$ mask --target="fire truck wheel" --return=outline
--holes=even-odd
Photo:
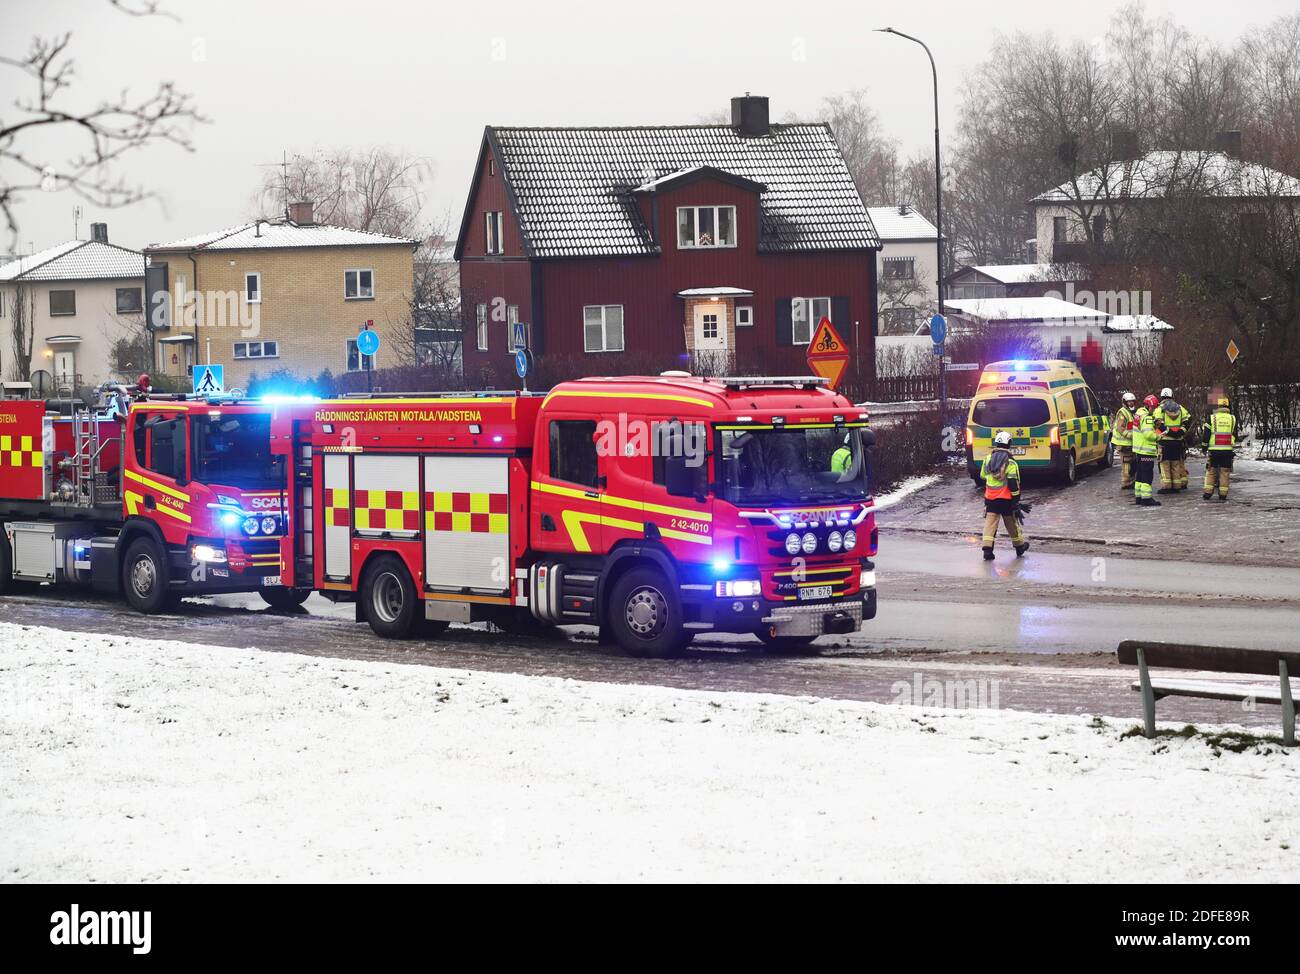
[[[638,567],[632,569],[617,580],[612,591],[609,610],[609,625],[618,643],[631,655],[658,658],[670,658],[680,655],[688,640],[682,622],[682,612],[679,601],[661,572],[653,567]]]
[[[793,652],[808,649],[818,637],[809,635],[797,636],[773,636],[768,628],[761,628],[756,630],[756,634],[769,649],[778,652]]]
[[[391,555],[383,555],[372,561],[366,569],[362,579],[361,594],[367,619],[375,633],[385,638],[404,638],[411,634],[422,608],[409,574],[401,560]]]
[[[151,539],[143,537],[135,540],[128,548],[123,565],[123,588],[126,600],[130,606],[141,613],[155,614],[175,607],[179,600],[168,590],[169,575],[165,556],[157,544]]]
[[[310,594],[310,591],[283,587],[264,587],[259,590],[259,595],[268,606],[278,609],[287,610],[299,607],[304,603]]]

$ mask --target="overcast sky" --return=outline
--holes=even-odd
[[[808,3],[665,0],[647,4],[478,1],[434,4],[400,0],[313,0],[312,4],[264,0],[162,0],[178,19],[129,17],[113,10],[105,0],[0,0],[0,47],[12,57],[35,35],[71,31],[79,77],[68,101],[79,105],[124,87],[141,94],[165,78],[190,93],[211,122],[194,129],[194,154],[163,145],[128,157],[122,171],[155,191],[158,199],[106,212],[82,202],[81,237],[92,220],[107,220],[112,241],[135,247],[242,222],[251,214],[251,198],[267,163],[315,147],[386,145],[429,158],[434,172],[428,191],[430,210],[460,215],[483,125],[684,124],[729,107],[729,98],[747,90],[770,97],[773,117],[813,115],[823,95],[865,86],[886,130],[899,138],[906,154],[927,147],[933,135],[928,64],[920,47],[870,29],[888,24],[926,39],[939,63],[941,123],[953,124],[963,74],[982,60],[999,31],[1048,31],[1099,42],[1119,0],[1065,4],[1032,0],[974,3],[928,0]],[[1295,0],[1150,0],[1149,15],[1171,13],[1192,32],[1225,40],[1294,10]],[[41,248],[73,237],[74,195],[37,193],[19,207],[21,249]],[[13,116],[14,72],[4,68],[0,93],[5,120]]]

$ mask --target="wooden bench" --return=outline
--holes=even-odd
[[[1145,737],[1155,737],[1155,702],[1167,695],[1273,704],[1282,707],[1282,742],[1287,746],[1295,746],[1295,709],[1288,672],[1300,672],[1300,651],[1282,651],[1127,640],[1120,643],[1117,652],[1119,663],[1138,666],[1139,681],[1131,684],[1131,689],[1142,692]],[[1273,676],[1280,677],[1277,689],[1203,681],[1152,678],[1148,667]]]

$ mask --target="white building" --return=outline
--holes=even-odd
[[[1114,315],[1053,296],[971,299],[949,299],[945,304],[951,335],[957,335],[963,330],[983,325],[1004,326],[1033,330],[1042,345],[1042,353],[1045,358],[1071,360],[1083,365],[1114,366],[1137,359],[1148,360],[1158,356],[1163,333],[1172,330],[1172,325],[1152,315]]]
[[[117,367],[136,373],[148,369],[143,298],[144,260],[142,253],[108,243],[106,223],[91,224],[91,240],[71,240],[0,265],[0,378],[15,379],[29,372],[37,395],[72,394],[108,379],[135,380]],[[30,321],[30,361],[20,362],[15,359],[14,325],[20,301]],[[115,361],[115,346],[125,351],[129,342],[143,351],[141,356],[127,354],[122,362]]]
[[[925,356],[932,355],[927,323],[937,309],[937,231],[934,225],[908,204],[867,208],[882,244],[877,260],[878,300],[878,332],[876,342],[876,363],[879,376],[912,373],[930,365]]]

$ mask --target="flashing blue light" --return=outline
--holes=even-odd
[[[240,523],[241,519],[240,515],[230,512],[226,512],[221,515],[220,520],[223,526],[228,527],[233,527]]]
[[[731,563],[725,559],[715,559],[712,563],[712,567],[715,573],[724,573],[730,570],[731,566]]]
[[[306,394],[295,394],[271,393],[258,396],[258,401],[267,404],[275,405],[284,404],[307,403],[319,401],[317,396]]]
[[[495,434],[492,438],[493,443],[501,443],[504,437],[500,434]]]
[[[1015,371],[1025,371],[1025,363],[1022,361],[1017,361],[1013,363]]]

